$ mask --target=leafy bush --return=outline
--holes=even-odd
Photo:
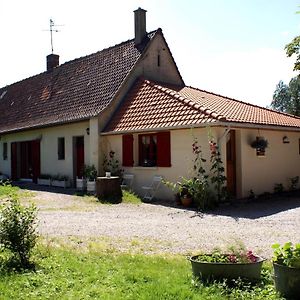
[[[287,242],[289,243],[285,243],[282,247],[280,244],[273,244],[272,247],[274,251],[273,257],[273,261],[276,263],[284,265],[291,267],[300,268],[300,244],[295,244],[295,247],[291,242]]]
[[[89,178],[87,179],[92,181],[96,179],[97,177],[97,171],[95,166],[94,165],[88,166],[90,165],[85,165],[84,168],[84,178]]]
[[[28,207],[22,206],[19,201],[17,195],[11,195],[8,199],[6,203],[2,205],[0,213],[0,247],[10,251],[13,255],[14,259],[19,262],[21,267],[26,268],[30,266],[30,258],[31,252],[34,247],[36,243],[37,236],[36,229],[37,225],[36,218],[37,210],[36,206],[32,204]]]

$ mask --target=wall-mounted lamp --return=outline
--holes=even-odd
[[[90,133],[90,128],[88,128],[90,127],[86,128],[86,132],[88,136]]]
[[[290,143],[289,138],[286,136],[285,135],[282,139],[283,143]]]

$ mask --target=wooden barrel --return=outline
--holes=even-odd
[[[97,196],[101,201],[116,202],[121,202],[122,198],[122,193],[120,183],[120,178],[116,176],[111,176],[113,177],[97,177],[96,186],[96,192]]]

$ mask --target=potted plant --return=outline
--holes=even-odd
[[[51,185],[57,187],[61,187],[65,188],[70,186],[70,184],[68,176],[58,174],[58,175],[53,176],[52,178]]]
[[[182,178],[182,182],[178,182],[178,193],[180,197],[181,203],[183,206],[187,207],[191,206],[193,202],[193,198],[191,192],[193,181],[192,179],[188,179]]]
[[[192,181],[184,178],[182,178],[182,182],[179,182],[175,183],[164,180],[162,181],[164,184],[175,192],[175,200],[176,204],[185,206],[187,207],[191,205],[193,201],[193,199],[191,194],[189,191],[189,185],[191,182]]]
[[[261,269],[264,259],[259,256],[255,255],[252,251],[241,249],[236,250],[232,249],[224,253],[217,249],[211,253],[205,254],[200,254],[190,257],[190,260],[192,267],[193,274],[195,277],[205,281],[217,280],[222,279],[236,279],[240,277],[245,278],[249,280],[259,280],[261,275]]]
[[[47,174],[40,174],[37,180],[37,184],[40,185],[50,186],[51,184],[51,175]]]
[[[265,138],[261,137],[256,137],[256,139],[251,143],[251,147],[255,149],[258,156],[262,156],[265,155],[265,150],[268,146],[268,142]]]
[[[76,176],[76,189],[80,191],[82,191],[86,190],[87,181],[86,180],[86,170],[87,166],[85,164],[82,171],[83,172],[79,172],[82,173],[82,177]]]
[[[276,290],[286,298],[299,299],[300,291],[300,243],[293,245],[290,241],[282,246],[279,244],[274,244],[272,247],[274,251],[272,261],[273,259],[274,276],[275,282],[275,286]]]
[[[85,175],[87,182],[86,180],[87,186],[87,192],[90,193],[94,193],[96,190],[96,185],[97,171],[94,165],[90,166],[86,165],[88,166],[85,166],[84,177]]]

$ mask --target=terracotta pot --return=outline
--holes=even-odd
[[[184,196],[182,197],[181,198],[181,202],[183,206],[187,207],[191,206],[192,202],[193,202],[192,197]]]

